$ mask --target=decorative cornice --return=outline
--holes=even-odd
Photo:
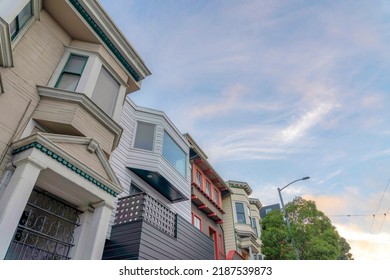
[[[111,51],[119,61],[130,74],[134,79],[134,80],[138,82],[143,79],[133,68],[110,39],[96,22],[81,4],[78,0],[69,0],[69,1],[77,11],[84,19],[89,25],[97,35]]]
[[[34,148],[35,148],[53,159],[57,161],[77,174],[108,193],[113,196],[115,197],[119,194],[100,181],[96,179],[91,175],[76,166],[70,162],[36,141],[33,142],[25,145],[14,149],[12,152],[12,155],[15,155],[27,150]]]
[[[251,195],[252,191],[251,187],[246,182],[232,181],[228,181],[227,183],[230,189],[231,188],[237,188],[245,190],[245,192],[248,194],[246,195]]]
[[[255,198],[249,198],[250,204],[252,204],[256,206],[259,210],[262,208],[262,205],[259,199]]]

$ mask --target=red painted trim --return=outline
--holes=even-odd
[[[220,221],[216,222],[216,224],[223,224],[225,222],[222,220],[218,220]]]
[[[192,200],[197,199],[199,198],[194,194],[192,194],[191,197]]]
[[[208,169],[204,171],[205,174],[209,174],[214,172],[213,171],[212,169]]]
[[[218,235],[216,230],[214,230],[210,225],[209,228],[209,236],[210,236],[212,232],[213,235],[214,245],[215,259],[218,260],[219,260],[219,256],[218,241]]]
[[[198,207],[199,210],[207,208],[207,206],[208,205],[204,204],[199,206]]]
[[[195,164],[197,164],[205,162],[201,159],[197,159],[195,160],[194,161]]]
[[[233,260],[233,257],[235,254],[242,258],[243,261],[244,259],[241,254],[240,255],[237,251],[233,250],[230,250],[227,255],[226,260]]]
[[[219,253],[224,256],[225,256],[224,243],[224,239],[223,239],[221,234],[219,232],[218,234],[219,240],[221,243],[219,247]]]
[[[207,215],[208,217],[212,217],[217,216],[217,214],[213,212]]]
[[[202,223],[203,224],[202,218],[197,215],[194,213],[192,213],[192,225],[196,226],[194,224],[195,216],[198,220],[199,218],[200,224],[200,231],[202,231],[203,227]]]

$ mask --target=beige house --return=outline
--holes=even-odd
[[[142,79],[151,74],[140,57],[96,0],[1,0],[0,6],[0,259],[101,259],[112,210],[115,206],[116,196],[124,190],[108,163],[111,153],[117,146],[122,132],[119,122],[125,97],[130,93],[140,89]]]
[[[232,195],[223,197],[223,208],[225,212],[224,219],[223,228],[225,235],[225,247],[227,252],[234,250],[241,254],[244,259],[262,259],[260,233],[260,210],[262,206],[260,201],[258,199],[248,197],[252,194],[252,190],[246,182],[232,181],[228,181],[227,183]]]

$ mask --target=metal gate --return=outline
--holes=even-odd
[[[74,246],[74,230],[79,224],[79,216],[81,212],[67,204],[51,196],[34,188],[20,220],[14,236],[6,255],[5,259],[34,260],[63,260],[70,259],[69,256],[70,249]]]

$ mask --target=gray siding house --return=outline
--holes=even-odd
[[[124,190],[119,196],[117,208],[113,213],[104,252],[103,259],[214,259],[214,242],[207,236],[191,225],[191,191],[190,182],[191,174],[189,162],[189,144],[185,138],[166,115],[160,111],[137,106],[130,99],[126,99],[122,114],[121,125],[124,130],[117,149],[113,153],[110,162]]]

